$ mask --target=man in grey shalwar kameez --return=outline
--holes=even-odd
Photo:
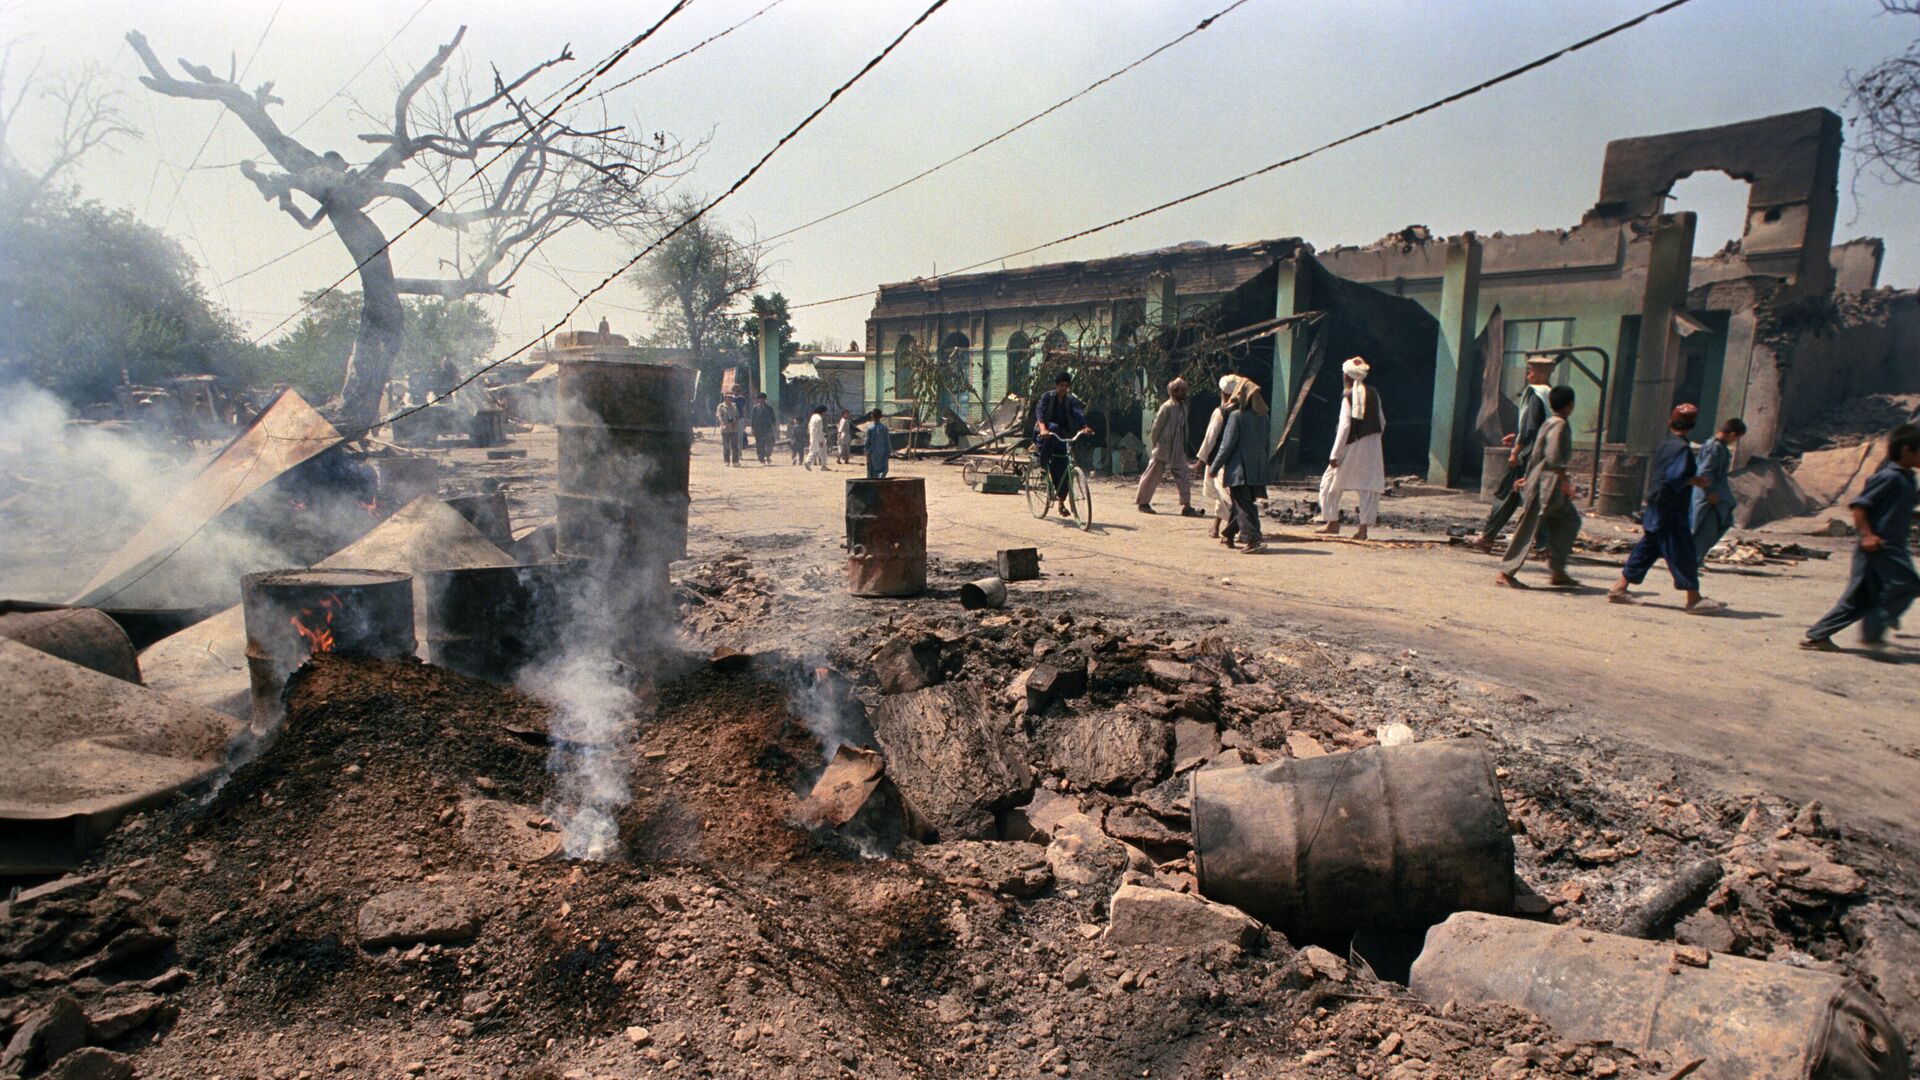
[[[1150,502],[1163,476],[1170,471],[1177,491],[1183,516],[1196,517],[1203,515],[1191,506],[1191,484],[1187,451],[1188,429],[1188,385],[1184,379],[1176,378],[1168,386],[1168,399],[1159,407],[1150,430],[1151,457],[1138,485],[1136,501],[1140,513],[1154,513]]]
[[[1565,570],[1581,525],[1581,517],[1572,500],[1572,487],[1567,472],[1572,460],[1573,444],[1568,418],[1574,407],[1575,393],[1571,387],[1552,387],[1547,401],[1553,415],[1541,427],[1529,455],[1530,465],[1524,485],[1521,515],[1496,582],[1510,588],[1524,588],[1515,576],[1529,558],[1535,537],[1543,526],[1548,534],[1547,549],[1552,586],[1569,587],[1578,584]]]

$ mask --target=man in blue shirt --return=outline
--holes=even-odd
[[[1092,430],[1087,426],[1084,405],[1071,392],[1072,376],[1063,370],[1056,378],[1054,389],[1043,393],[1035,407],[1034,426],[1036,451],[1050,478],[1048,510],[1056,500],[1064,507],[1068,504],[1067,478],[1070,447],[1065,440]]]
[[[1694,490],[1691,495],[1691,517],[1695,551],[1700,561],[1704,562],[1708,553],[1733,524],[1736,499],[1729,479],[1734,448],[1747,429],[1742,419],[1735,417],[1722,422],[1715,438],[1702,444],[1696,456],[1697,474],[1708,482],[1705,486]]]
[[[1889,435],[1886,460],[1868,480],[1861,494],[1848,504],[1858,536],[1846,591],[1832,610],[1808,630],[1800,648],[1816,651],[1839,651],[1831,637],[1854,622],[1862,623],[1862,642],[1870,648],[1882,648],[1886,630],[1897,621],[1920,592],[1920,584],[1907,543],[1918,491],[1914,469],[1920,466],[1920,425],[1910,423],[1899,426]]]
[[[890,430],[883,421],[883,412],[875,408],[866,416],[869,423],[864,435],[868,479],[882,479],[888,477],[891,448]]]
[[[1687,613],[1708,614],[1724,610],[1725,605],[1700,595],[1697,571],[1698,563],[1689,516],[1692,488],[1704,488],[1708,482],[1697,475],[1695,452],[1687,436],[1697,423],[1698,409],[1694,404],[1681,404],[1672,409],[1668,436],[1655,448],[1650,463],[1647,495],[1642,517],[1643,535],[1632,550],[1620,577],[1608,593],[1609,602],[1628,604],[1640,602],[1627,590],[1644,581],[1656,560],[1665,559],[1676,590],[1685,592]]]

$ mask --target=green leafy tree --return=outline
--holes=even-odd
[[[288,383],[304,395],[323,396],[338,388],[345,376],[361,323],[361,299],[358,293],[334,292],[318,298],[305,297],[313,305],[286,335],[269,347],[267,369],[273,381]],[[404,379],[413,374],[435,371],[446,357],[464,371],[491,351],[498,337],[494,322],[477,301],[411,298],[404,298],[405,331],[394,359],[394,378]]]
[[[760,351],[760,326],[762,316],[773,316],[778,337],[782,364],[795,359],[800,351],[789,312],[789,300],[778,291],[768,294],[754,293],[750,302],[750,313],[739,320],[739,339],[741,352],[751,363],[757,363]]]
[[[656,331],[647,338],[649,344],[692,351],[695,365],[702,371],[701,385],[709,397],[717,392],[724,369],[742,362],[734,312],[764,280],[765,251],[759,241],[738,237],[716,218],[702,216],[668,239],[643,264],[634,286],[659,312]],[[696,197],[685,196],[674,201],[667,215],[670,222],[687,221],[704,202]]]
[[[183,374],[210,373],[236,383],[250,382],[258,375],[260,358],[229,313],[211,302],[195,277],[195,266],[180,244],[161,232],[19,168],[0,165],[0,379],[20,375],[77,405],[110,400],[123,376],[136,383],[155,384]]]

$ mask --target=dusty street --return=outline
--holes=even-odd
[[[1660,569],[1650,578],[1640,608],[1608,605],[1600,593],[1618,572],[1598,559],[1575,563],[1579,594],[1496,589],[1493,559],[1446,545],[1444,534],[1386,527],[1374,531],[1381,544],[1332,543],[1269,519],[1271,552],[1247,557],[1207,539],[1207,521],[1174,517],[1172,489],[1163,486],[1157,517],[1134,511],[1131,484],[1095,482],[1096,527],[1088,532],[1029,515],[1023,496],[983,496],[966,487],[956,466],[896,460],[894,475],[927,478],[929,555],[950,566],[989,563],[999,547],[1038,546],[1050,579],[1070,583],[1102,614],[1188,613],[1244,631],[1300,632],[1388,656],[1409,649],[1447,671],[1516,687],[1564,710],[1563,722],[1584,733],[1617,739],[1658,768],[1664,760],[1731,794],[1764,789],[1795,799],[1821,799],[1843,822],[1889,831],[1905,848],[1920,847],[1920,805],[1908,796],[1920,781],[1920,639],[1911,626],[1882,657],[1860,652],[1848,636],[1846,655],[1808,654],[1793,647],[1801,632],[1829,606],[1846,578],[1845,541],[1802,541],[1833,547],[1834,558],[1760,570],[1709,569],[1705,590],[1732,607],[1718,618],[1686,617]],[[857,464],[822,476],[782,463],[725,470],[711,441],[695,448],[692,483],[694,558],[744,546],[761,565],[829,575],[840,565],[844,478],[864,475]],[[1463,496],[1386,499],[1382,518],[1466,518],[1484,509]],[[1588,521],[1589,535],[1631,537],[1627,522]],[[933,583],[951,590],[964,578],[952,572]],[[1528,567],[1529,580],[1544,582],[1544,568]],[[1276,504],[1297,493],[1275,488]]]

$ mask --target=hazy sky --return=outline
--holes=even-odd
[[[1238,174],[1466,86],[1635,14],[1653,1],[1371,2],[1364,0],[1251,0],[1205,32],[1029,129],[917,185],[781,243],[775,284],[796,302],[838,296],[1019,250]],[[1607,139],[1705,126],[1823,105],[1844,112],[1845,80],[1920,35],[1920,19],[1884,15],[1877,0],[1694,0],[1684,8],[1500,88],[1227,192],[1022,261],[1090,258],[1193,240],[1226,242],[1299,235],[1321,247],[1368,242],[1412,222],[1445,234],[1569,227],[1594,200]],[[89,194],[165,227],[186,242],[214,295],[261,334],[296,309],[300,294],[337,278],[352,262],[331,237],[239,281],[231,280],[313,237],[259,197],[234,164],[265,155],[240,124],[209,103],[163,98],[138,85],[126,30],[142,29],[162,58],[250,67],[244,85],[273,80],[283,126],[322,109],[298,134],[312,148],[368,157],[346,97],[321,108],[369,60],[346,94],[384,113],[395,85],[465,23],[463,54],[482,80],[490,64],[514,72],[570,43],[578,60],[552,77],[552,87],[608,54],[667,8],[667,0],[616,3],[308,0],[206,0],[164,6],[144,0],[23,1],[6,10],[0,38],[27,34],[26,53],[45,52],[50,69],[95,61],[113,73],[143,140],[88,162],[77,178]],[[1228,0],[953,0],[716,213],[770,235],[892,183],[993,134],[1179,34]],[[787,0],[754,23],[609,99],[638,128],[711,143],[684,188],[718,192],[918,14],[925,0]],[[575,296],[630,255],[615,238],[580,232],[555,242],[522,273],[510,299],[490,298],[507,348],[556,320]],[[1920,280],[1920,190],[1854,176],[1851,154],[1844,165],[1837,239],[1877,234],[1889,244],[1883,283],[1911,286]],[[697,0],[606,80],[634,73],[762,8],[767,0]],[[1702,213],[1699,254],[1738,234],[1746,186],[1717,174],[1682,182],[1675,203]],[[795,314],[800,336],[842,343],[861,338],[870,296]],[[646,301],[622,281],[585,307],[575,322],[641,330]],[[443,231],[423,226],[394,247],[399,272],[430,275],[452,247]],[[23,118],[22,156],[34,155],[32,120]],[[398,225],[413,215],[396,207],[382,217]]]

